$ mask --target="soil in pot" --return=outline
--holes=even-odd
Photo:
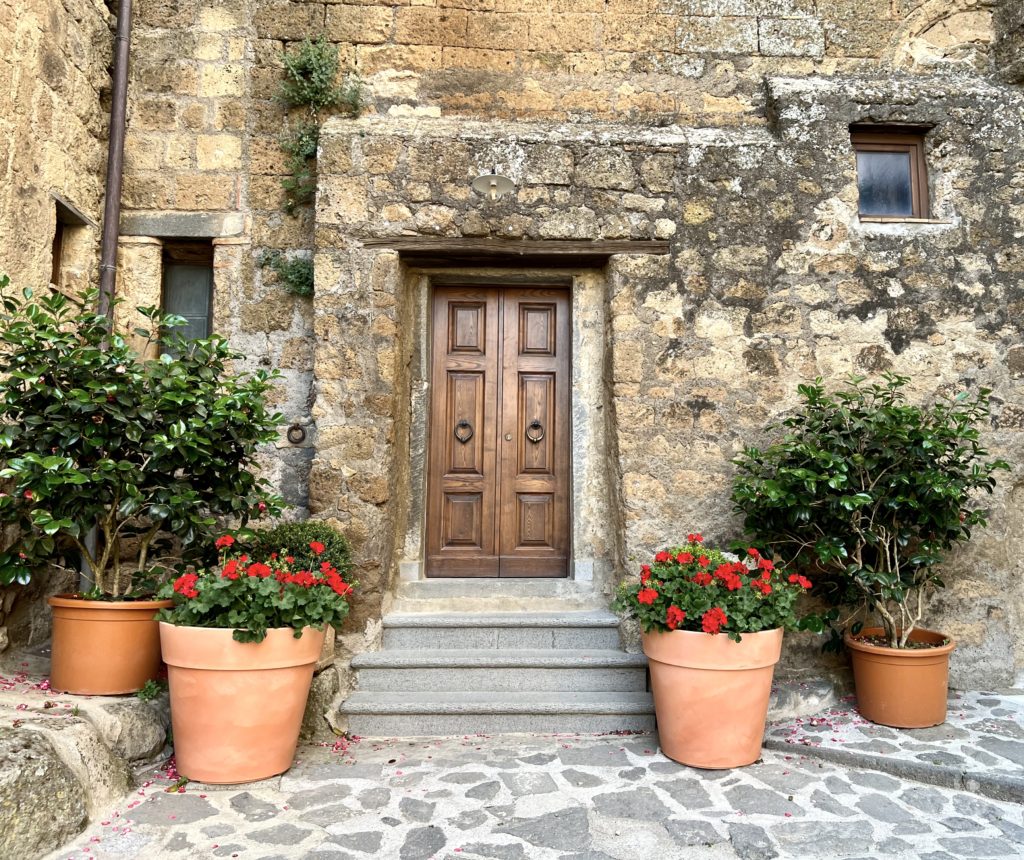
[[[704,769],[722,769],[749,765],[760,758],[774,668],[780,657],[783,630],[778,629],[743,635],[739,644],[723,634],[714,635],[688,631],[654,632],[643,635],[644,651],[648,657],[655,705],[660,746],[666,756],[683,764]]]
[[[158,677],[161,663],[158,623],[153,619],[157,610],[173,605],[169,600],[113,601],[87,600],[68,594],[48,598],[53,614],[51,686],[55,691],[81,695],[115,695],[136,692],[149,680]]]
[[[173,735],[177,769],[185,778],[213,784],[235,784],[267,778],[284,772],[292,765],[313,672],[323,645],[324,632],[307,627],[297,640],[291,628],[271,629],[261,643],[239,643],[232,638],[232,629],[175,626],[161,621],[160,630],[164,659],[168,667]]]
[[[863,717],[878,724],[901,728],[922,728],[940,724],[945,721],[947,710],[949,656],[957,643],[941,633],[920,629],[912,631],[910,641],[915,647],[896,649],[876,644],[885,632],[880,628],[864,628],[856,638],[847,633],[844,640],[851,655],[859,711]]]

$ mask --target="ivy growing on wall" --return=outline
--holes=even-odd
[[[321,112],[334,109],[355,117],[360,112],[362,95],[361,83],[355,74],[349,73],[342,77],[338,48],[321,35],[315,42],[307,38],[283,55],[285,77],[278,88],[277,99],[291,109],[305,109],[305,115],[294,119],[281,137],[281,145],[288,157],[289,174],[281,181],[286,193],[286,210],[291,214],[297,207],[313,201],[316,184],[314,163],[319,137]]]
[[[306,297],[313,295],[314,287],[314,265],[312,259],[305,257],[295,257],[289,258],[277,250],[265,253],[260,260],[261,267],[269,268],[276,274],[278,281],[286,291],[294,295]]]

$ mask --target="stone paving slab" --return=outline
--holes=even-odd
[[[51,858],[214,858],[344,860],[375,857],[402,860],[479,860],[636,860],[641,857],[732,858],[892,858],[948,860],[971,857],[1014,858],[1024,855],[1024,807],[956,789],[922,784],[875,771],[847,768],[810,757],[802,747],[767,752],[760,763],[735,771],[701,771],[679,765],[660,755],[653,735],[524,735],[363,741],[300,749],[298,763],[283,777],[242,787],[191,786],[168,794],[173,782],[158,778]]]
[[[840,705],[809,718],[799,718],[773,723],[767,731],[766,748],[784,752],[795,752],[848,766],[879,770],[901,777],[953,788],[961,788],[1001,800],[1024,803],[1024,689],[995,692],[951,692],[946,723],[939,726],[921,729],[896,729],[872,724],[857,714],[854,697],[847,697]]]

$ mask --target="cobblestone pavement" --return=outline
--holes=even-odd
[[[1024,803],[1024,689],[997,692],[951,693],[946,724],[934,727],[912,730],[898,730],[868,723],[856,712],[852,696],[839,707],[830,709],[816,717],[776,723],[768,732],[766,742],[769,748],[785,752],[799,751],[807,755],[851,766],[865,767],[942,786],[967,789],[994,798]]]
[[[376,741],[300,749],[299,762],[285,776],[248,786],[220,788],[190,784],[182,792],[167,793],[174,781],[157,777],[52,858],[214,858],[342,860],[372,857],[412,860],[473,858],[586,860],[693,857],[724,858],[922,858],[926,860],[1024,856],[1024,807],[1016,803],[815,758],[822,747],[811,747],[804,737],[867,744],[866,755],[898,757],[949,751],[997,774],[1013,770],[1012,748],[990,743],[1020,737],[1021,698],[980,695],[966,697],[950,725],[941,729],[889,734],[838,708],[814,721],[777,726],[785,751],[766,751],[761,763],[735,771],[699,771],[675,764],[658,753],[654,736],[508,736]]]

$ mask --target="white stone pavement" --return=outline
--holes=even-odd
[[[1024,857],[1024,808],[1017,802],[813,757],[820,751],[798,741],[781,750],[768,750],[759,764],[733,771],[698,771],[663,758],[652,735],[508,735],[431,739],[364,740],[299,750],[298,763],[284,776],[248,786],[221,788],[190,784],[181,792],[168,793],[172,780],[156,778],[50,858],[212,858],[346,860],[353,858],[543,860],[639,860],[643,858],[911,858],[925,860]],[[981,750],[1001,748],[1020,725],[1021,710],[1011,695],[981,695],[985,705],[971,699],[974,727],[953,726],[954,733],[972,731],[983,741],[992,710],[1001,710],[1002,744],[977,744]],[[822,736],[806,722],[773,729],[778,737]],[[857,735],[850,743],[873,740],[852,717],[842,724]],[[925,740],[895,733],[886,742],[924,744]],[[836,708],[823,718],[831,730],[845,713]],[[957,734],[955,756],[974,746]],[[1002,757],[991,769],[1007,770]]]

